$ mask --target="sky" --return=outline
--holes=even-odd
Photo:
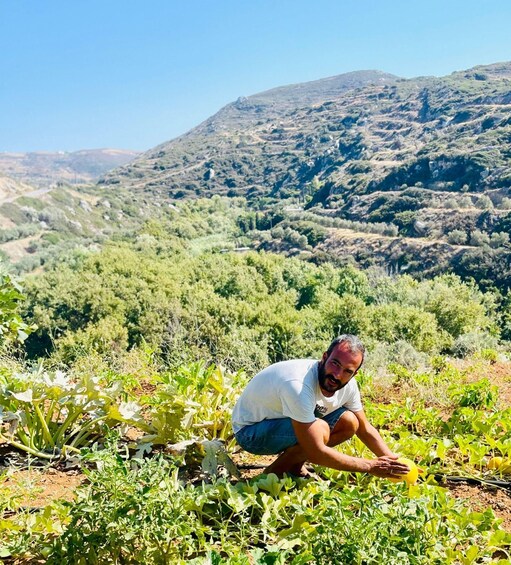
[[[357,70],[376,69],[408,78],[425,75],[441,76],[478,65],[511,60],[511,1],[503,0],[160,0],[0,0],[0,152],[61,151],[100,148],[147,150],[189,130],[233,100],[282,85],[309,81]]]

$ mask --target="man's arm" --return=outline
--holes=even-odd
[[[348,456],[326,445],[330,434],[328,425],[324,420],[318,419],[311,423],[303,423],[292,420],[294,430],[299,444],[302,449],[307,460],[312,463],[344,471],[366,472],[379,477],[393,477],[405,474],[409,471],[407,466],[397,462],[397,456],[392,454],[379,457],[375,459],[367,459]]]
[[[386,444],[376,428],[370,424],[363,410],[352,413],[356,416],[359,423],[359,427],[356,434],[363,443],[377,456],[395,456],[395,455]]]

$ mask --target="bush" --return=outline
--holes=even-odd
[[[112,359],[112,357],[126,350],[128,346],[128,331],[116,318],[103,318],[95,323],[88,324],[84,329],[80,329],[75,332],[69,332],[56,341],[56,350],[55,359],[67,364],[75,362],[79,357],[86,356],[96,353],[102,356]]]
[[[385,343],[377,343],[372,347],[368,348],[368,352],[364,366],[365,371],[376,373],[392,364],[397,364],[411,371],[417,371],[427,365],[428,357],[425,353],[417,351],[411,344],[403,340],[399,340],[391,344]]]
[[[21,303],[25,300],[25,296],[16,280],[8,274],[0,272],[0,351],[5,349],[10,345],[22,343],[35,328],[25,323],[22,319],[19,313]]]
[[[460,278],[454,275],[443,275],[423,284],[426,288],[426,292],[424,308],[435,315],[440,328],[447,332],[454,338],[468,332],[486,330],[492,326],[490,316],[494,307],[492,294],[484,295],[474,286],[462,282]]]
[[[370,312],[368,308],[360,298],[349,294],[344,294],[343,296],[334,301],[329,302],[328,310],[329,314],[324,314],[332,335],[349,334],[364,336],[370,331]]]
[[[455,245],[464,245],[467,241],[467,235],[464,231],[460,230],[453,230],[448,234],[447,239],[448,243]]]
[[[419,351],[431,353],[438,351],[444,348],[448,342],[446,334],[439,329],[435,315],[420,310],[414,307],[392,304],[371,307],[369,336],[376,340],[391,343],[401,340],[409,343]]]
[[[492,201],[487,195],[483,195],[478,198],[478,199],[476,203],[476,206],[481,209],[485,210],[489,210],[493,209],[494,206]]]
[[[505,232],[495,232],[491,235],[490,242],[490,247],[494,248],[498,248],[509,244],[510,238],[509,234]]]
[[[490,236],[486,233],[480,230],[476,229],[471,234],[469,243],[473,246],[482,246],[489,245],[490,241]]]
[[[471,332],[459,336],[454,342],[452,348],[452,353],[457,357],[466,357],[470,355],[473,355],[485,349],[495,349],[498,345],[498,341],[496,337],[487,333]]]

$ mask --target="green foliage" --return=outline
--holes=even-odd
[[[491,323],[488,315],[493,310],[492,297],[488,295],[484,296],[475,286],[464,283],[457,277],[453,275],[443,275],[425,284],[430,289],[425,306],[426,310],[434,314],[441,328],[448,332],[454,338],[470,331],[490,328]]]
[[[398,340],[406,341],[418,351],[433,352],[449,349],[454,341],[471,332],[496,332],[494,317],[494,298],[450,274],[420,283],[408,276],[368,278],[366,274],[350,266],[339,268],[327,263],[317,266],[297,260],[261,253],[228,254],[204,253],[192,256],[176,248],[171,252],[157,249],[164,237],[157,223],[146,225],[145,243],[108,245],[102,252],[75,256],[72,263],[63,263],[27,282],[26,318],[40,328],[27,340],[27,350],[32,357],[54,351],[55,360],[72,362],[92,352],[114,357],[145,341],[159,352],[168,364],[177,365],[203,358],[236,370],[243,367],[252,372],[270,362],[298,356],[320,355],[322,346],[336,334],[350,331],[368,339],[392,343]]]
[[[490,237],[487,233],[477,229],[471,233],[469,243],[473,246],[477,246],[481,247],[490,244]]]
[[[161,458],[143,461],[133,465],[112,452],[96,453],[90,455],[91,462],[97,462],[97,470],[86,471],[89,483],[77,489],[77,502],[69,506],[69,515],[59,535],[39,537],[31,555],[45,554],[48,564],[113,563],[202,563],[248,564],[258,563],[331,564],[333,554],[336,562],[377,564],[382,562],[417,565],[466,563],[466,554],[488,560],[496,549],[509,543],[509,536],[499,528],[491,511],[476,513],[468,511],[458,500],[448,497],[444,489],[424,484],[407,490],[387,482],[363,479],[354,485],[343,475],[315,484],[263,475],[251,481],[232,484],[224,480],[195,486],[182,484],[173,463]]]
[[[159,385],[154,393],[145,399],[149,410],[148,417],[150,424],[148,428],[149,436],[142,442],[163,445],[191,439],[219,439],[225,441],[232,439],[231,412],[240,390],[247,380],[243,373],[231,374],[221,368],[212,365],[208,367],[203,363],[199,362],[183,366],[174,371],[161,375],[156,381]]]
[[[0,242],[5,242],[24,238],[32,236],[36,234],[40,231],[40,228],[36,225],[29,223],[24,223],[12,228],[4,229],[0,229]]]
[[[306,236],[307,244],[314,247],[326,239],[327,231],[322,227],[312,222],[302,221],[299,221],[292,223],[292,228],[300,234]]]
[[[30,333],[35,329],[33,325],[26,324],[19,315],[20,305],[25,299],[24,295],[21,288],[15,280],[9,275],[4,273],[0,273],[0,348],[4,350],[8,345],[24,342]]]
[[[8,218],[17,225],[23,224],[30,220],[29,215],[20,207],[16,203],[12,202],[5,202],[0,205],[0,213],[4,216]]]
[[[484,294],[473,285],[462,282],[460,278],[454,275],[442,275],[431,280],[419,282],[408,276],[403,276],[395,279],[381,278],[376,283],[374,295],[379,303],[396,303],[405,306],[409,305],[433,314],[440,329],[447,333],[450,337],[455,339],[460,335],[473,331],[493,330],[492,318],[495,305],[495,299],[490,293]]]
[[[510,241],[510,235],[506,232],[495,232],[491,234],[490,241],[490,246],[493,248],[497,248],[508,245]]]
[[[49,460],[59,458],[90,444],[105,433],[106,425],[129,420],[122,416],[128,407],[124,403],[119,404],[118,398],[121,392],[120,382],[109,388],[100,386],[98,380],[85,375],[77,380],[72,380],[60,371],[51,374],[39,369],[31,373],[19,373],[0,378],[0,439],[16,448],[41,458]]]
[[[497,387],[493,385],[486,379],[482,379],[475,383],[466,385],[461,389],[457,386],[453,389],[452,396],[453,400],[461,407],[485,408],[493,408],[498,400],[497,391]]]
[[[415,370],[427,365],[427,355],[413,347],[409,342],[403,340],[399,340],[393,343],[369,342],[369,351],[364,366],[369,371],[376,375],[379,372],[384,372],[389,365],[396,364],[410,370]]]
[[[367,275],[362,271],[351,266],[347,266],[338,270],[338,283],[336,291],[339,295],[350,294],[366,301],[368,301],[371,295],[371,291]]]
[[[451,231],[450,231],[447,237],[448,244],[449,243],[455,245],[462,245],[466,244],[467,240],[467,236],[465,232],[461,230],[455,229]]]
[[[367,307],[362,299],[350,294],[344,294],[340,297],[332,298],[326,312],[323,314],[327,322],[330,335],[338,335],[344,333],[348,333],[365,336],[371,333],[372,318],[371,317],[371,309]]]
[[[485,332],[477,332],[477,331],[464,334],[457,337],[453,344],[452,349],[453,354],[458,357],[466,357],[480,353],[484,350],[490,349],[494,349],[498,346],[498,342],[495,336]]]
[[[405,340],[418,350],[431,353],[443,349],[448,342],[445,333],[440,330],[437,320],[432,313],[422,311],[414,307],[395,304],[386,304],[372,307],[369,336],[377,340],[392,343],[398,340]]]
[[[68,332],[82,332],[77,339],[77,347],[96,341],[103,348],[112,340],[123,343],[126,339],[119,332],[122,325],[127,332],[127,342],[130,346],[141,342],[142,335],[149,341],[160,334],[170,315],[169,295],[180,295],[176,286],[175,267],[169,259],[158,260],[155,256],[138,253],[122,246],[111,246],[99,254],[91,254],[78,260],[75,266],[63,265],[41,277],[27,281],[28,304],[26,313],[29,318],[38,324],[39,328],[28,343],[28,350],[40,355],[51,348],[51,341],[66,334],[65,348],[69,349],[73,344]],[[170,275],[160,272],[161,267],[169,269]],[[109,317],[111,322],[103,322],[98,327],[99,321]]]
[[[55,361],[59,361],[67,365],[71,364],[78,359],[82,357],[97,353],[102,356],[111,358],[116,355],[127,350],[128,346],[128,332],[125,326],[117,319],[113,317],[100,318],[97,322],[87,324],[84,329],[79,329],[75,332],[66,332],[59,340],[54,357]]]

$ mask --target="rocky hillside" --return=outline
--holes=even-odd
[[[58,183],[79,184],[95,182],[100,176],[112,169],[126,164],[138,156],[139,152],[113,149],[99,149],[95,150],[84,150],[73,152],[0,153],[0,174],[16,181],[29,184],[39,188],[54,186]]]
[[[286,178],[301,159],[307,158],[312,147],[304,138],[304,132],[312,131],[316,126],[316,109],[326,100],[342,98],[346,93],[372,85],[392,84],[396,80],[395,76],[375,71],[350,73],[317,81],[277,88],[235,101],[186,134],[147,152],[127,166],[109,173],[102,181],[106,185],[118,184],[155,191],[162,191],[176,197],[189,195],[218,193],[248,195],[274,193],[281,186],[290,184]]]
[[[0,202],[4,202],[16,199],[17,197],[30,192],[34,190],[34,187],[31,186],[22,182],[18,182],[11,178],[0,175]]]
[[[511,64],[498,64],[455,73],[444,78],[424,77],[407,80],[376,72],[353,73],[320,81],[280,88],[238,100],[224,108],[189,133],[147,152],[127,166],[109,173],[102,182],[166,192],[175,197],[197,194],[223,194],[280,198],[312,196],[312,201],[335,207],[351,206],[354,198],[378,192],[401,190],[403,186],[420,186],[442,194],[461,191],[478,193],[498,189],[492,198],[497,201],[511,184],[510,154],[511,118]]]
[[[352,73],[328,79],[279,88],[237,100],[183,136],[154,148],[125,167],[109,172],[100,182],[103,187],[117,186],[177,198],[218,195],[244,196],[258,209],[287,206],[308,209],[332,222],[338,221],[364,224],[364,232],[382,233],[397,238],[416,238],[418,244],[415,256],[403,242],[401,256],[421,258],[411,270],[420,271],[425,249],[432,249],[427,264],[453,266],[455,262],[465,265],[459,270],[471,277],[474,264],[464,256],[484,247],[500,255],[509,251],[511,193],[511,63],[501,63],[453,73],[445,77],[421,77],[407,80],[375,71]],[[410,261],[395,259],[401,244],[392,245],[392,257],[381,249],[369,257],[363,252],[349,256],[364,256],[365,263],[398,264],[410,269]],[[330,253],[339,238],[330,231]],[[439,248],[442,254],[440,260],[433,259]]]

